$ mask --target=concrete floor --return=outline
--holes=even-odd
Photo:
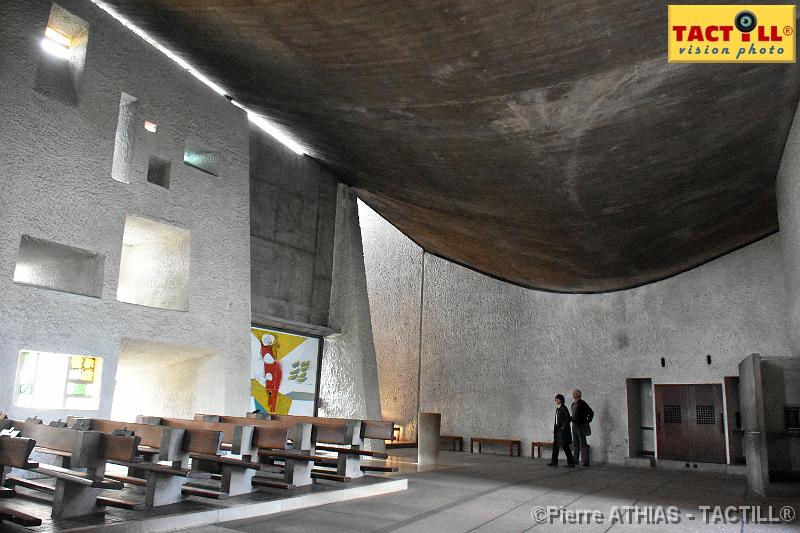
[[[606,465],[572,469],[547,467],[544,461],[496,455],[442,452],[440,464],[431,468],[418,468],[412,463],[416,450],[398,450],[394,457],[401,469],[397,474],[409,479],[409,491],[293,512],[286,512],[266,517],[185,530],[192,533],[275,532],[346,532],[369,531],[433,532],[502,531],[519,532],[531,530],[544,532],[561,531],[691,531],[758,532],[800,531],[800,521],[772,523],[741,523],[740,513],[731,514],[729,523],[705,523],[699,505],[740,506],[758,505],[765,516],[771,504],[775,516],[785,504],[800,513],[800,497],[787,497],[764,499],[747,494],[745,478],[693,471],[640,468]],[[568,510],[598,511],[608,517],[614,506],[676,506],[679,511],[680,523],[658,523],[610,524],[606,519],[604,523],[564,524],[556,517],[554,522],[537,523],[532,516],[536,507],[563,506]]]

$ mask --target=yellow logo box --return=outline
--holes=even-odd
[[[795,31],[796,27],[796,5],[668,5],[668,62],[673,63],[795,63],[796,57]]]

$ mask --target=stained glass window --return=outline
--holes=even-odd
[[[85,355],[75,355],[24,350],[20,352],[15,393],[15,405],[23,407],[61,409],[80,409],[93,410],[99,408],[100,381],[102,358]]]

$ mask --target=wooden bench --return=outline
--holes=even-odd
[[[193,460],[201,461],[198,465],[201,469],[210,463],[221,470],[221,489],[232,496],[252,492],[254,486],[267,486],[275,488],[291,488],[312,483],[309,475],[303,475],[299,468],[294,468],[294,464],[290,459],[292,450],[288,450],[288,438],[291,428],[284,426],[237,426],[235,437],[232,446],[232,453],[241,456],[241,460],[228,456],[217,457],[197,454],[191,456]],[[266,475],[270,465],[261,460],[268,454],[278,455],[286,459],[287,465],[284,469],[283,481]]]
[[[124,483],[145,487],[144,507],[152,507],[171,504],[182,500],[186,494],[187,484],[191,481],[210,479],[211,474],[189,468],[189,454],[194,453],[217,453],[222,437],[221,432],[202,428],[188,428],[148,424],[122,422],[99,419],[91,419],[91,428],[108,432],[120,430],[131,431],[142,438],[138,451],[144,456],[145,461],[136,463],[121,461],[111,461],[117,464],[128,467],[128,475],[109,475],[108,477]],[[138,508],[140,504],[123,500],[106,499],[104,504],[127,509]]]
[[[472,437],[470,444],[470,453],[474,453],[474,445],[478,443],[478,453],[482,453],[482,444],[492,444],[508,446],[510,456],[514,456],[513,450],[516,445],[517,451],[517,456],[520,456],[521,450],[521,440],[478,437]]]
[[[310,424],[312,429],[310,450],[313,456],[317,451],[330,451],[337,456],[316,456],[319,464],[336,460],[336,466],[334,471],[319,468],[312,471],[312,477],[338,481],[346,481],[363,476],[361,468],[361,456],[368,455],[363,449],[362,424],[360,420],[281,415],[273,415],[272,420]]]
[[[38,463],[29,461],[30,455],[36,445],[34,440],[22,437],[0,436],[0,484],[4,483],[6,474],[13,468],[29,470],[39,467]],[[27,527],[39,526],[43,523],[40,518],[27,514],[13,508],[5,506],[0,506],[0,525],[4,521],[12,522]],[[13,489],[0,487],[0,498],[13,498],[16,494]]]
[[[440,440],[445,443],[449,443],[452,447],[452,451],[463,451],[463,436],[445,435],[440,435]]]
[[[390,467],[361,465],[361,457],[368,457],[374,459],[388,459],[388,454],[383,451],[374,451],[362,449],[367,440],[376,441],[383,449],[386,440],[390,440],[393,436],[394,423],[392,421],[347,419],[316,417],[305,417],[290,415],[272,415],[272,419],[307,421],[322,426],[340,426],[344,424],[348,426],[348,433],[353,427],[353,435],[342,440],[335,436],[331,441],[331,433],[317,431],[315,441],[317,450],[327,452],[337,453],[337,458],[342,460],[342,456],[352,455],[348,464],[344,459],[337,468],[337,475],[346,478],[361,477],[365,471],[393,471],[397,469]]]
[[[542,449],[552,448],[553,444],[553,440],[549,441],[531,441],[531,458],[542,458]]]
[[[221,423],[237,424],[237,431],[241,432],[241,437],[237,438],[231,451],[236,454],[248,457],[254,462],[272,464],[276,460],[282,461],[283,481],[272,479],[263,470],[246,473],[251,477],[251,485],[275,488],[292,488],[312,484],[312,472],[315,459],[320,457],[314,454],[313,436],[319,433],[324,439],[326,428],[318,429],[311,422],[292,419],[274,419],[197,414],[194,419],[217,420]]]
[[[118,490],[124,488],[122,483],[104,476],[106,461],[123,461],[134,462],[142,460],[136,453],[140,438],[132,436],[117,436],[94,431],[81,431],[63,427],[54,427],[40,423],[3,420],[0,424],[0,430],[13,426],[21,431],[20,435],[36,441],[35,451],[68,459],[71,468],[55,465],[41,464],[30,470],[54,479],[55,487],[9,476],[5,484],[23,486],[53,494],[52,517],[58,519],[80,517],[104,512],[104,504],[97,500],[102,490],[107,489]]]

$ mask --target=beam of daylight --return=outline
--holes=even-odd
[[[100,0],[90,0],[96,5],[134,33],[191,74],[218,94],[229,98],[227,92],[193,67],[183,59],[162,45],[143,30],[124,17],[104,1]],[[246,112],[248,120],[274,138],[279,142],[297,154],[302,155],[309,153],[308,149],[284,133],[281,128],[264,117],[246,108],[236,101],[229,101]]]

